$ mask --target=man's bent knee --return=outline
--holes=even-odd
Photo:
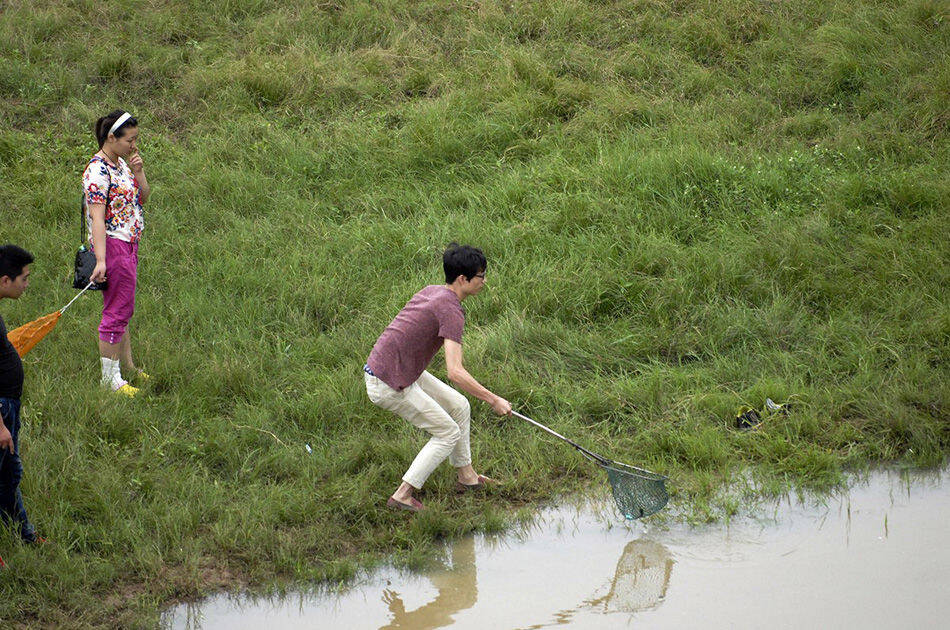
[[[458,443],[461,437],[461,429],[457,425],[453,424],[451,428],[447,430],[439,437],[449,443],[453,446]]]
[[[453,407],[450,414],[457,422],[461,422],[468,421],[471,416],[471,406],[467,398],[461,397],[460,398]]]

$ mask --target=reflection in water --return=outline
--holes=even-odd
[[[555,614],[553,623],[528,626],[525,630],[538,630],[545,627],[570,624],[578,612],[585,608],[590,608],[602,613],[619,612],[633,613],[648,610],[659,606],[665,597],[670,580],[674,562],[668,549],[661,544],[650,540],[639,539],[628,542],[618,562],[607,594],[599,598],[588,600],[574,608],[562,610]]]
[[[394,589],[390,578],[376,589],[375,601],[385,607],[388,622],[380,626],[378,621],[361,627],[377,627],[381,630],[431,630],[455,625],[460,621],[459,613],[476,607],[479,594],[476,565],[476,536],[468,536],[450,546],[450,561],[425,575],[437,593],[429,602],[408,611],[404,600],[417,601],[419,594],[432,591],[410,581],[404,584],[405,594]],[[658,542],[646,539],[635,539],[626,543],[609,582],[605,581],[598,588],[595,581],[589,585],[595,594],[607,592],[599,597],[584,598],[583,591],[575,592],[581,603],[550,614],[550,621],[528,626],[526,630],[575,624],[592,614],[633,613],[654,609],[664,600],[670,581],[674,562],[668,549]],[[272,630],[279,630],[285,627],[276,620],[278,610],[289,612],[296,608],[300,619],[299,626],[292,622],[291,627],[311,627],[303,620],[310,617],[307,603],[308,597],[301,593],[297,598],[258,599],[232,600],[228,605],[236,615],[229,624],[215,627],[242,628],[257,628],[265,620]],[[179,619],[177,627],[192,630],[204,629],[206,620],[195,605],[184,607],[184,619]],[[482,538],[486,547],[511,551],[503,538]],[[524,592],[522,604],[536,599]],[[609,556],[600,558],[601,566],[609,566]],[[536,565],[527,557],[520,560],[525,565]],[[557,597],[552,590],[550,604],[556,605]],[[492,607],[498,603],[490,601],[482,604]],[[256,612],[262,616],[255,620],[251,614]],[[491,553],[481,559],[488,563]],[[290,604],[299,597],[298,606]],[[509,599],[508,605],[520,606]],[[544,599],[535,602],[544,607]]]
[[[451,557],[451,569],[445,568],[429,576],[438,593],[434,600],[412,611],[406,611],[404,604],[398,592],[388,589],[384,590],[382,597],[392,615],[391,621],[379,630],[409,629],[416,630],[429,630],[452,625],[454,615],[475,605],[477,598],[477,591],[474,537],[468,536],[452,546]]]
[[[656,542],[648,540],[634,540],[627,544],[617,566],[610,590],[606,596],[588,602],[590,606],[601,607],[606,612],[614,611],[631,613],[647,610],[659,605],[664,598],[669,584],[674,562],[667,548]]]

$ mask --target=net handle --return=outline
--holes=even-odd
[[[60,314],[64,313],[77,299],[93,285],[93,281],[91,281],[59,311]]]
[[[563,441],[569,444],[586,456],[594,460],[604,466],[610,466],[613,462],[597,454],[592,452],[573,441],[565,437],[544,425],[526,416],[521,414],[516,411],[512,410],[511,415],[515,416],[545,431]]]

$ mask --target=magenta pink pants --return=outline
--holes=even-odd
[[[137,278],[138,244],[106,237],[106,263],[107,287],[103,292],[104,303],[102,317],[98,330],[100,339],[108,343],[120,343],[134,311],[135,291]]]

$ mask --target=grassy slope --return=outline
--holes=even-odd
[[[139,401],[118,401],[96,391],[95,297],[80,302],[27,361],[24,493],[33,519],[56,544],[39,550],[18,547],[10,533],[0,535],[0,551],[12,568],[0,575],[1,619],[19,624],[149,625],[160,603],[224,583],[348,577],[359,564],[394,550],[409,564],[423,557],[439,536],[503,527],[513,505],[548,498],[596,474],[596,469],[527,425],[493,419],[485,406],[475,405],[475,461],[509,483],[485,502],[455,498],[449,471],[436,472],[427,488],[428,513],[410,520],[379,507],[422,441],[418,433],[366,401],[359,369],[378,332],[418,286],[439,280],[438,252],[451,239],[482,245],[490,259],[489,290],[470,303],[466,360],[475,375],[537,418],[605,454],[671,474],[674,503],[701,520],[735,509],[714,493],[738,469],[749,466],[765,492],[791,484],[827,488],[843,469],[884,460],[932,466],[950,451],[948,264],[948,18],[942,2],[768,2],[763,0],[590,2],[284,2],[278,11],[262,0],[137,2],[7,1],[0,12],[0,240],[19,242],[39,256],[30,293],[18,302],[0,302],[3,317],[14,326],[63,304],[72,294],[65,281],[76,242],[79,175],[93,149],[90,121],[117,105],[140,116],[147,169],[152,186],[134,336],[138,355],[158,380]],[[761,405],[765,397],[796,401],[794,412],[753,435],[732,432],[729,419],[739,404]]]

